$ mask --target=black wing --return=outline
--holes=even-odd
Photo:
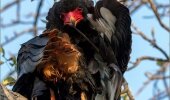
[[[127,66],[130,56],[129,58],[131,51],[131,28],[130,30],[131,23],[131,19],[130,17],[128,8],[126,8],[126,7],[115,0],[101,0],[96,3],[94,15],[97,26],[97,30],[102,34],[104,34],[104,38],[107,43],[109,42],[112,48],[117,60],[117,64],[120,68],[122,72],[126,71]]]
[[[123,77],[123,74],[126,70],[128,62],[130,57],[131,47],[131,31],[130,27],[131,23],[131,19],[129,14],[129,10],[126,7],[115,0],[101,0],[96,3],[96,4],[93,16],[94,18],[95,19],[89,18],[88,18],[91,23],[96,30],[100,33],[103,38],[106,44],[100,47],[106,48],[106,55],[112,54],[113,56],[110,58],[108,59],[112,59],[116,58],[116,62],[115,60],[111,60],[113,61],[112,64],[109,65],[109,67],[105,66],[103,67],[101,66],[100,74],[102,76],[101,79],[102,84],[104,91],[100,96],[99,93],[96,97],[97,99],[104,98],[111,100],[115,99],[117,100],[119,95],[120,95],[120,90]],[[103,61],[97,61],[102,63],[99,65],[102,65]],[[110,44],[111,48],[110,50],[109,46]]]
[[[43,55],[43,51],[48,40],[49,39],[45,36],[43,36],[41,35],[34,38],[23,44],[22,45],[20,50],[19,51],[17,59],[17,71],[18,77],[17,81],[13,87],[12,91],[17,92],[26,97],[29,99],[31,99],[33,97],[42,96],[39,98],[46,98],[46,99],[50,97],[49,90],[44,82],[43,82],[36,77],[33,72],[34,72],[35,69],[37,64],[40,62]],[[47,92],[44,92],[45,91]]]
[[[34,38],[23,44],[22,45],[20,50],[19,51],[17,59],[17,69],[18,77],[19,77],[26,73],[33,72],[35,69],[37,64],[40,62],[43,55],[43,51],[48,40],[48,38],[44,36],[38,36]]]
[[[124,6],[120,4],[120,6],[119,6],[117,11],[119,12],[116,14],[115,14],[117,18],[117,20],[115,24],[116,27],[115,36],[113,34],[111,43],[112,47],[112,48],[116,48],[115,51],[116,57],[118,62],[118,66],[120,66],[122,72],[124,73],[126,71],[129,59],[130,59],[131,48],[131,44],[132,40],[131,33],[132,33],[131,30],[130,25],[131,27],[131,19],[129,14],[129,10]],[[118,39],[115,39],[116,38]],[[116,42],[117,41],[119,42]]]

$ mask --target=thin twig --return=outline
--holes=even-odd
[[[168,89],[160,92],[153,96],[150,100],[158,100],[156,99],[161,97],[162,99],[168,96],[170,96],[170,86]],[[162,97],[160,96],[165,95]]]
[[[22,24],[23,25],[28,25],[34,23],[30,21],[26,21],[16,20],[14,21],[13,21],[10,23],[4,24],[0,24],[0,27],[3,28],[9,28],[13,26]]]
[[[17,15],[17,20],[20,20],[20,0],[17,0],[17,10],[16,17]]]
[[[41,10],[43,4],[43,0],[41,0],[39,3],[36,13],[35,19],[33,24],[34,32],[34,36],[37,36],[37,27],[38,19],[40,14],[40,10]]]
[[[135,62],[131,64],[134,64],[126,70],[128,71],[131,70],[137,67],[141,62],[145,60],[156,61],[166,62],[169,61],[161,58],[160,58],[148,56],[144,56],[137,58]]]
[[[33,28],[29,28],[31,29],[27,29],[19,33],[15,33],[15,35],[9,39],[8,39],[0,45],[3,47],[5,45],[6,45],[14,40],[20,36],[26,33],[30,33],[35,31],[34,30]],[[42,27],[38,28],[38,30],[43,30],[45,28],[40,28]]]
[[[136,32],[137,34],[141,36],[144,40],[148,41],[151,45],[161,52],[166,58],[168,61],[169,59],[169,57],[167,53],[160,47],[158,45],[154,40],[150,39],[141,31],[133,24],[132,23],[132,27]]]
[[[133,14],[145,4],[148,3],[144,0],[140,0],[142,1],[139,1],[138,5],[135,5],[131,11],[130,10],[131,16]],[[134,2],[135,2],[135,1],[134,0]]]
[[[121,91],[121,96],[123,94],[127,94],[130,100],[135,100],[129,88],[128,83],[125,79],[123,79],[124,83],[123,82],[124,89],[125,90]]]
[[[1,13],[10,8],[11,7],[12,7],[16,4],[19,2],[17,1],[21,2],[25,0],[14,0],[14,1],[9,3],[3,7],[2,8],[1,10],[0,8],[0,13]]]
[[[160,77],[162,77],[161,81],[163,79],[167,79],[170,77],[168,76],[158,76],[162,74],[159,73],[165,73],[166,72],[168,67],[169,67],[170,63],[170,62],[166,62],[168,63],[164,63],[166,64],[161,67],[160,68],[155,74],[146,75],[148,74],[145,75],[148,77],[148,80],[144,82],[144,83],[141,88],[140,87],[136,94],[136,96],[140,94],[149,84],[151,82],[154,80],[160,79]],[[158,79],[158,77],[159,77],[159,78]]]
[[[156,7],[152,0],[148,0],[149,3],[157,19],[159,23],[164,29],[168,31],[169,34],[170,32],[170,28],[165,25],[162,21]]]

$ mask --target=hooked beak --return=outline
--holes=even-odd
[[[64,22],[64,25],[72,25],[76,26],[80,21],[84,19],[83,15],[82,14],[82,9],[80,8],[76,8],[76,9],[67,13],[63,13],[63,18],[62,18]]]

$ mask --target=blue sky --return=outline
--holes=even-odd
[[[158,45],[162,48],[167,52],[169,53],[169,34],[165,30],[161,28],[156,18],[150,19],[145,19],[142,17],[149,15],[154,15],[147,7],[143,7],[135,13],[132,17],[132,22],[134,22],[140,29],[142,31],[149,37],[151,38],[151,30],[154,26],[155,32],[155,36],[157,40]],[[131,88],[133,93],[136,93],[137,91],[143,84],[147,79],[144,75],[144,72],[149,72],[153,73],[159,68],[156,64],[155,62],[147,61],[143,61],[138,67],[133,70],[126,73],[125,75],[130,87]],[[161,53],[154,48],[147,42],[137,35],[133,35],[132,49],[131,60],[131,61],[135,61],[137,57],[139,57],[143,55],[148,55],[156,57],[164,57]],[[148,85],[146,89],[138,96],[137,95],[136,100],[148,100],[151,96],[152,98],[152,94],[153,86],[152,88],[153,83],[149,85]],[[169,19],[167,18],[162,20],[168,25]],[[167,0],[163,0],[165,1]]]
[[[142,17],[149,15],[154,15],[147,7],[143,7],[137,11],[132,17],[132,22],[140,28],[140,30],[144,32],[149,37],[151,37],[151,30],[154,26],[155,31],[155,35],[157,40],[158,45],[162,47],[166,52],[169,52],[169,34],[163,29],[160,26],[156,19],[157,18],[149,19],[145,19]],[[147,79],[147,77],[145,77],[144,72],[150,72],[154,73],[159,67],[157,66],[155,62],[148,61],[144,61],[136,68],[130,71],[125,73],[125,76],[134,95]],[[152,47],[148,42],[144,41],[141,37],[137,35],[133,35],[132,51],[131,56],[131,61],[135,61],[136,59],[137,58],[143,55],[148,55],[158,57],[164,57],[161,53]],[[17,54],[21,44],[27,41],[32,38],[32,33],[28,33],[18,38],[14,41],[5,46],[4,47],[4,48],[6,52],[6,57],[8,58],[9,57],[9,53],[16,54]],[[22,29],[31,27],[31,25],[26,27],[23,25],[18,25],[18,26],[7,28],[1,28],[1,44],[5,41],[4,37],[8,35],[9,38],[13,36],[13,31],[18,32],[22,31]],[[39,0],[35,0],[34,2],[31,2],[31,0],[24,0],[25,4],[20,6],[22,8],[21,12],[25,15],[29,12],[35,11],[36,9],[36,5]],[[153,87],[152,88],[153,83],[147,86],[147,87],[139,96],[135,97],[136,99],[137,100],[147,100],[152,97],[152,93]],[[13,7],[6,12],[1,14],[1,17],[4,19],[3,22],[8,23],[15,18],[16,7]],[[5,63],[4,65],[0,67],[0,80],[2,80],[7,73],[12,70],[12,69],[8,63]],[[43,9],[42,12],[47,12],[52,5],[53,4],[49,1],[51,0],[46,0],[44,4],[45,4]],[[2,7],[7,3],[14,0],[5,0],[1,1],[1,7]],[[164,17],[163,22],[165,22],[168,26],[169,19]],[[168,0],[158,0],[159,2],[164,3],[168,3]],[[39,25],[40,23],[43,28],[46,25],[39,20]],[[22,17],[22,19],[26,19],[29,21],[33,20],[30,18]],[[41,18],[41,19],[45,19],[45,16]]]

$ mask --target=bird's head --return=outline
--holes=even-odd
[[[63,12],[61,17],[64,23],[64,25],[72,25],[76,26],[80,21],[84,19],[83,12],[82,8],[78,7],[68,12],[64,13]]]
[[[86,18],[87,12],[88,12],[87,10],[86,3],[82,0],[61,0],[61,6],[62,4],[60,18],[61,18],[65,26],[66,25],[73,25],[75,26],[83,20],[87,19]]]

